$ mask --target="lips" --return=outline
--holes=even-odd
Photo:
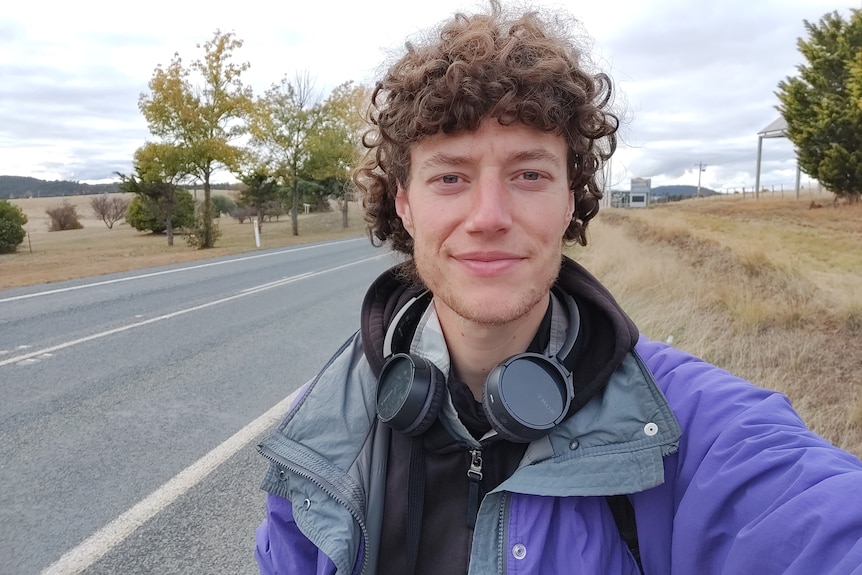
[[[469,271],[480,276],[494,276],[508,271],[526,258],[516,254],[505,252],[469,252],[454,256],[455,260]]]

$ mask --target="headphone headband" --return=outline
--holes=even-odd
[[[555,284],[551,290],[564,304],[568,312],[568,327],[565,341],[555,356],[529,352],[514,355],[496,366],[490,371],[483,390],[483,409],[493,428],[502,436],[514,442],[531,442],[547,434],[566,417],[574,394],[572,374],[581,345],[581,324],[578,306],[572,297]],[[438,417],[446,384],[446,377],[437,367],[420,356],[410,353],[410,346],[422,315],[432,300],[432,293],[426,290],[406,303],[393,319],[384,339],[383,353],[386,360],[378,379],[377,411],[380,420],[401,433],[415,436],[424,433]]]
[[[426,290],[410,299],[396,314],[390,322],[390,326],[385,335],[382,352],[385,359],[396,353],[408,353],[420,319],[433,299],[432,291]],[[574,298],[555,284],[551,289],[567,310],[569,322],[567,328],[566,339],[556,355],[557,360],[566,367],[570,374],[573,370],[577,355],[579,350],[576,346],[581,328],[580,312]]]
[[[410,343],[414,337],[420,318],[434,297],[428,289],[410,299],[396,314],[390,323],[390,327],[385,334],[383,346],[383,357],[387,358],[395,353],[409,351]]]

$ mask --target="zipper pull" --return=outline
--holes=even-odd
[[[467,475],[469,481],[468,507],[467,510],[467,525],[470,530],[474,530],[479,507],[479,492],[480,482],[483,476],[482,469],[482,451],[477,449],[470,451],[471,460]]]
[[[473,481],[478,482],[483,478],[482,469],[482,454],[481,450],[470,450],[471,460],[470,466],[467,472],[467,476]]]

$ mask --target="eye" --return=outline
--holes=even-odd
[[[537,172],[528,172],[530,171],[522,173],[522,177],[526,180],[535,181],[540,179],[541,175]]]
[[[459,177],[455,175],[451,174],[448,174],[441,177],[441,181],[445,184],[454,184],[458,182],[459,181]]]

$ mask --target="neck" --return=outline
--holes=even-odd
[[[512,356],[526,351],[535,335],[546,312],[550,296],[546,296],[523,316],[505,324],[499,325],[480,324],[465,319],[444,306],[435,304],[438,317],[446,342],[453,370],[457,378],[468,386],[477,401],[481,401],[484,387],[488,374],[495,366]]]

